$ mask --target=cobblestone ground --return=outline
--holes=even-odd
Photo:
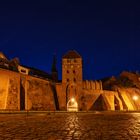
[[[28,140],[32,139],[37,140],[78,140],[78,139],[85,140],[140,140],[140,113],[111,113],[108,112],[104,113],[50,113],[52,114],[45,113],[25,114],[0,114],[0,140],[6,139],[7,140],[21,140],[23,139]]]

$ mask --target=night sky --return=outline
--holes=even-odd
[[[53,55],[55,52],[57,56],[57,65],[59,72],[59,77],[61,80],[61,57],[69,50],[76,50],[82,55],[83,59],[84,79],[98,79],[119,74],[122,70],[136,71],[140,71],[140,6],[138,3],[134,3],[127,1],[123,1],[119,2],[114,0],[110,1],[87,1],[89,0],[81,1],[69,0],[61,1],[37,1],[39,2],[32,1],[28,1],[28,3],[19,0],[18,2],[8,1],[0,1],[0,50],[10,59],[14,57],[19,57],[21,64],[37,68],[50,73]]]

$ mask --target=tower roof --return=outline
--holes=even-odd
[[[81,58],[80,54],[74,50],[71,50],[67,52],[63,57],[64,58]]]

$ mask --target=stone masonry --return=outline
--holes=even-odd
[[[89,111],[98,110],[140,110],[140,104],[133,99],[134,96],[140,96],[140,90],[135,88],[118,88],[114,91],[108,90],[104,90],[101,80],[83,80],[83,73],[82,58],[78,52],[72,50],[67,52],[62,58],[62,81],[60,81],[56,78],[58,77],[57,72],[55,65],[53,65],[52,72],[52,76],[46,73],[39,70],[24,66],[20,65],[16,58],[10,61],[0,52],[0,61],[1,59],[0,66],[0,110],[39,110],[50,111],[61,110],[86,111],[91,110]]]

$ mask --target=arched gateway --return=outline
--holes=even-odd
[[[78,105],[77,101],[73,98],[72,98],[68,101],[67,106],[67,111],[73,112],[77,112],[78,110]]]

